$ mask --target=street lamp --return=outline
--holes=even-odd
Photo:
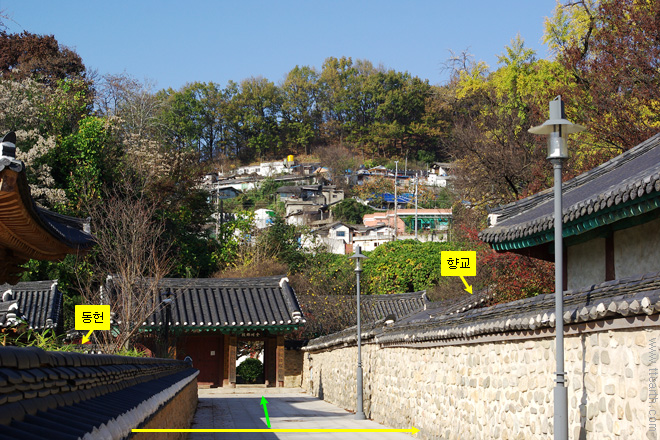
[[[564,105],[559,95],[549,103],[549,119],[541,125],[530,128],[529,132],[535,134],[548,134],[548,158],[553,165],[554,171],[554,227],[555,261],[555,316],[556,338],[556,385],[554,389],[554,440],[568,440],[568,416],[567,389],[565,384],[563,326],[563,244],[562,221],[562,161],[568,158],[567,143],[568,134],[576,133],[585,130],[583,126],[572,123],[565,118]]]
[[[368,257],[360,253],[361,249],[360,246],[356,246],[355,254],[348,258],[355,259],[356,264],[355,269],[357,281],[356,285],[357,295],[357,348],[358,352],[357,375],[357,402],[355,419],[360,420],[366,419],[363,409],[363,374],[361,358],[361,324],[360,301],[360,275],[362,271],[362,260]]]
[[[163,338],[165,342],[165,352],[169,358],[169,327],[171,319],[171,306],[174,300],[170,291],[165,292],[160,294],[161,299],[161,303],[165,306],[164,310],[163,331]]]

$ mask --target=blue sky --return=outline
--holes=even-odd
[[[498,56],[518,33],[540,58],[547,57],[547,51],[541,40],[545,17],[552,15],[556,0],[413,0],[403,1],[377,0],[269,0],[214,0],[162,1],[140,0],[0,0],[0,10],[12,20],[7,22],[9,32],[27,31],[39,34],[54,34],[60,43],[76,50],[88,68],[95,69],[101,74],[125,72],[140,79],[148,78],[155,81],[158,88],[179,88],[188,82],[211,81],[224,85],[230,80],[238,81],[253,76],[262,76],[278,84],[295,65],[307,65],[321,69],[324,60],[329,56],[363,59],[428,80],[432,84],[442,84],[448,77],[441,71],[450,49],[458,53],[466,49],[476,57],[495,68]]]

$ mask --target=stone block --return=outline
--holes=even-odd
[[[605,365],[609,365],[610,363],[610,359],[609,352],[605,350],[604,349],[601,353],[600,358],[601,362]]]

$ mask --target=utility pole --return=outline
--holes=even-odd
[[[395,242],[398,238],[398,207],[397,188],[398,166],[398,161],[395,161],[395,168],[394,191],[395,213],[395,217],[394,226],[395,230],[394,232]]]
[[[415,176],[415,225],[414,229],[415,233],[415,240],[419,239],[418,238],[418,186],[419,172],[417,172]]]
[[[220,188],[216,187],[216,221],[215,234],[216,240],[218,240],[219,231],[220,213],[219,206],[220,200],[219,189]]]

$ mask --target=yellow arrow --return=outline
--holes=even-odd
[[[460,276],[461,279],[466,287],[465,290],[469,292],[471,294],[473,294],[472,287],[473,286],[469,285],[463,276]]]
[[[334,429],[132,429],[132,432],[169,433],[250,433],[266,433],[271,432],[294,433],[346,433],[350,432],[371,433],[376,433],[397,432],[415,434],[420,430],[413,427],[408,429],[344,429],[340,428]]]
[[[95,330],[89,330],[89,332],[84,336],[83,336],[82,340],[82,344],[84,344],[90,341],[90,337],[92,333]]]

